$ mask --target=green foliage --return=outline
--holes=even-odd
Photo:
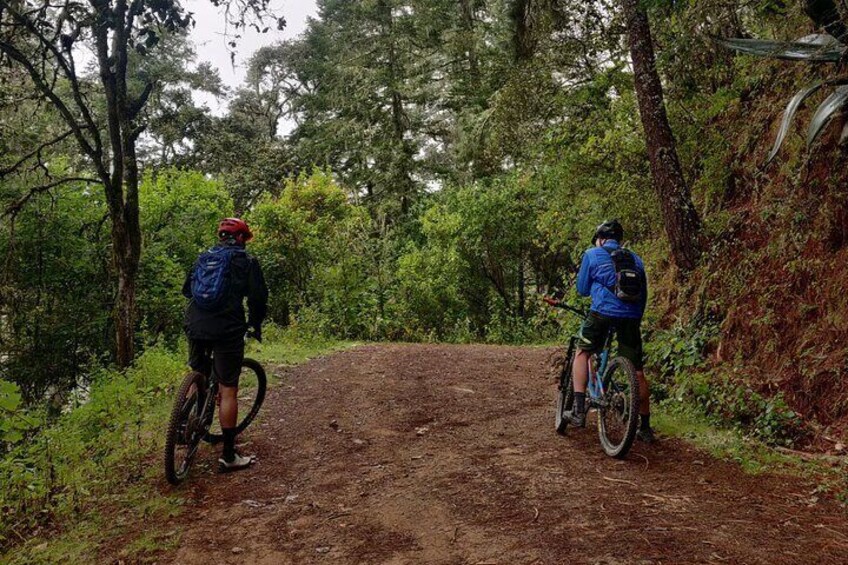
[[[437,204],[429,208],[424,214],[422,220],[422,233],[426,239],[426,244],[419,247],[410,245],[397,261],[397,283],[395,291],[399,316],[410,330],[407,336],[425,339],[430,336],[436,339],[448,339],[457,320],[467,319],[468,313],[463,299],[463,274],[470,269],[456,245],[462,219],[459,214],[450,212],[443,206]]]
[[[19,388],[15,383],[0,380],[0,453],[3,446],[10,446],[23,440],[26,433],[37,427],[40,421],[26,410]]]
[[[687,327],[679,324],[670,329],[653,332],[646,348],[645,354],[652,367],[658,371],[662,378],[674,380],[702,367],[705,361],[705,349],[718,334],[718,329],[715,325],[709,324]]]
[[[163,442],[162,425],[166,418],[169,403],[185,367],[183,358],[159,348],[149,348],[125,374],[104,369],[91,378],[92,385],[74,407],[60,417],[56,423],[40,430],[23,443],[12,445],[0,460],[0,506],[4,513],[0,534],[0,547],[11,542],[16,531],[19,536],[51,520],[69,520],[108,502],[114,494],[148,477],[151,471],[147,461],[149,454],[158,450]]]
[[[691,373],[677,381],[674,393],[674,400],[691,402],[718,424],[736,427],[768,444],[789,445],[803,434],[799,415],[788,407],[782,393],[767,397],[755,391],[750,387],[728,376],[718,377],[713,373]]]
[[[19,384],[27,400],[38,402],[51,395],[55,406],[62,406],[66,396],[76,385],[85,385],[85,371],[91,362],[108,362],[111,339],[110,311],[114,304],[113,275],[108,224],[100,197],[85,186],[72,186],[58,198],[48,194],[36,196],[16,217],[13,228],[0,233],[0,249],[5,259],[2,305],[0,324],[0,365],[6,378]],[[201,250],[215,242],[215,227],[219,219],[232,213],[232,201],[219,185],[198,173],[167,169],[146,176],[140,189],[141,220],[145,235],[138,285],[139,325],[151,343],[163,335],[172,341],[180,335],[185,301],[180,291],[185,275]]]
[[[288,324],[292,315],[300,317],[300,322],[310,321],[318,332],[345,336],[366,335],[375,314],[373,310],[374,294],[368,277],[369,223],[365,210],[348,202],[346,195],[329,174],[316,169],[311,175],[304,174],[287,182],[280,197],[267,196],[257,205],[249,218],[255,226],[256,239],[252,248],[262,265],[269,285],[273,290],[270,309],[273,318],[281,324]]]
[[[35,196],[15,219],[14,225],[0,232],[0,252],[4,258],[0,324],[0,370],[6,379],[18,383],[27,400],[42,399],[48,394],[60,394],[75,386],[90,360],[103,358],[109,349],[108,318],[113,301],[109,276],[108,230],[104,226],[102,203],[86,186],[69,186],[61,198],[44,195]]]
[[[538,290],[553,285],[565,264],[574,261],[560,246],[546,245],[538,227],[538,219],[545,207],[544,194],[532,175],[509,175],[490,182],[446,189],[432,200],[421,217],[421,243],[408,245],[398,260],[396,306],[412,335],[455,340],[454,331],[463,336],[468,333],[497,342],[527,342],[540,335],[536,330],[534,318],[538,311]]]
[[[788,407],[782,394],[764,396],[737,379],[706,368],[705,351],[718,335],[718,327],[709,323],[687,327],[679,325],[670,330],[654,332],[646,346],[646,356],[649,367],[658,372],[659,382],[654,383],[652,391],[656,399],[668,401],[669,406],[690,405],[711,418],[715,424],[735,426],[768,444],[788,445],[802,434],[800,416]]]
[[[732,461],[738,464],[747,472],[751,474],[771,473],[776,472],[808,477],[813,469],[792,457],[782,454],[756,438],[744,435],[737,429],[717,426],[715,420],[704,415],[703,411],[691,405],[666,403],[652,413],[652,423],[658,431],[666,435],[683,438],[717,458]]]
[[[288,328],[282,328],[271,323],[263,332],[263,340],[261,344],[252,341],[248,343],[248,354],[264,364],[271,364],[294,365],[302,363],[312,358],[355,345],[355,342],[342,341],[317,334],[311,331],[302,331],[300,325],[293,325]]]

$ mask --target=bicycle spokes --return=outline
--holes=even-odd
[[[604,375],[605,393],[599,406],[599,435],[605,451],[610,455],[617,457],[623,456],[630,447],[635,433],[636,415],[638,404],[638,386],[635,375],[635,371],[629,362],[618,358],[613,361]]]
[[[193,371],[186,376],[177,394],[172,411],[166,435],[165,456],[165,472],[167,480],[173,484],[178,484],[186,477],[199,446],[208,426],[207,415],[209,408],[209,395],[206,389],[204,376]]]

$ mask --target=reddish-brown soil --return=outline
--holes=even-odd
[[[379,345],[362,347],[282,371],[282,382],[272,389],[259,421],[243,435],[242,452],[258,454],[258,464],[246,471],[222,476],[213,472],[214,453],[206,447],[187,487],[190,498],[177,526],[184,531],[178,548],[159,561],[186,564],[225,563],[458,563],[481,564],[558,563],[846,563],[848,554],[848,514],[835,502],[815,498],[812,485],[794,478],[746,475],[734,464],[718,461],[671,438],[652,446],[636,445],[626,461],[608,459],[600,449],[595,429],[571,430],[565,439],[553,433],[553,385],[549,367],[550,349],[481,346]]]

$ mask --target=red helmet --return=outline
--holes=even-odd
[[[253,239],[253,235],[246,222],[238,218],[225,218],[219,223],[218,232],[219,239],[224,239],[233,238],[238,243],[243,244]]]

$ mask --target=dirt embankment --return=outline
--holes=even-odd
[[[288,370],[267,399],[260,422],[245,434],[242,451],[256,453],[260,463],[246,472],[220,476],[211,471],[212,452],[206,448],[199,457],[211,464],[197,468],[190,482],[191,499],[178,524],[184,531],[179,548],[159,561],[186,564],[225,563],[671,563],[844,563],[848,552],[848,516],[836,503],[815,498],[808,483],[778,476],[747,476],[732,464],[715,461],[675,440],[648,447],[637,444],[627,461],[615,461],[602,454],[593,427],[560,439],[552,430],[553,381],[548,377],[550,349],[474,346],[384,345],[362,347]]]

